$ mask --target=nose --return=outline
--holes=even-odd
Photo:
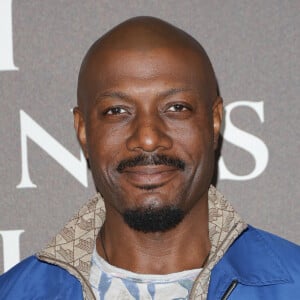
[[[128,150],[132,151],[147,152],[155,152],[159,150],[166,150],[172,148],[172,141],[171,137],[167,133],[167,128],[162,119],[158,116],[146,116],[142,115],[134,119],[132,126],[132,132],[127,141],[126,145]]]

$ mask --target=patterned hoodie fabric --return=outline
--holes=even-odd
[[[60,266],[76,277],[81,282],[83,289],[83,296],[85,300],[94,300],[95,298],[89,283],[90,268],[92,255],[96,239],[99,231],[105,220],[105,209],[104,202],[100,194],[98,194],[86,203],[44,250],[40,251],[37,256],[40,260]],[[212,185],[208,192],[209,220],[209,235],[211,243],[211,248],[210,255],[204,267],[198,276],[194,284],[190,295],[190,299],[205,300],[207,296],[211,270],[218,262],[236,238],[247,228],[247,224],[242,220],[229,203]]]

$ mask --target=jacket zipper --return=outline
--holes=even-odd
[[[238,281],[237,280],[233,280],[223,295],[221,299],[221,300],[225,300],[229,299],[229,297],[233,291],[236,287],[238,283]]]

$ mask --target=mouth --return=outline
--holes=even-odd
[[[125,175],[127,180],[133,185],[138,188],[146,190],[152,190],[160,187],[164,185],[173,179],[177,175],[180,170],[172,166],[160,165],[148,165],[146,166],[137,166],[124,169],[122,173]]]

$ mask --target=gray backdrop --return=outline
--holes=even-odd
[[[192,1],[108,0],[63,0],[48,1],[34,0],[0,0],[0,96],[1,102],[0,135],[1,139],[0,164],[1,195],[0,210],[0,273],[18,261],[41,248],[94,192],[94,186],[81,155],[74,132],[71,108],[76,104],[76,84],[79,67],[84,54],[92,42],[119,22],[136,15],[150,15],[160,17],[184,29],[201,42],[206,49],[214,65],[226,107],[226,120],[218,187],[249,223],[282,236],[300,244],[299,167],[299,125],[300,65],[299,54],[300,0],[261,1],[257,0],[245,1],[197,0]]]

